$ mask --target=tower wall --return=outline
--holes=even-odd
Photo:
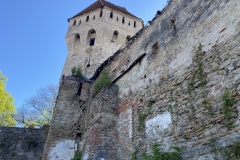
[[[132,36],[143,27],[142,21],[141,20],[122,13],[107,7],[102,8],[103,13],[101,18],[100,13],[101,9],[95,10],[86,14],[77,17],[70,20],[68,31],[66,35],[66,40],[68,48],[68,54],[63,70],[62,74],[66,76],[71,75],[71,69],[75,66],[80,66],[83,72],[86,77],[91,77],[99,65],[120,48],[125,44],[127,40],[127,36]],[[96,34],[94,46],[89,46],[89,42],[88,35],[90,30],[95,30]],[[114,31],[118,32],[117,40],[112,42]],[[80,42],[76,44],[76,39],[75,35],[79,34],[80,38]],[[122,18],[125,17],[125,23],[122,23]],[[110,12],[114,13],[111,19],[110,17]],[[89,19],[86,23],[86,17],[89,16]],[[136,23],[136,27],[134,27],[134,20]],[[130,21],[130,26],[128,25]],[[95,16],[95,19],[92,18]]]

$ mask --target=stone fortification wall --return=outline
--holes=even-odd
[[[94,160],[105,159],[116,159],[117,149],[118,139],[116,127],[118,114],[117,110],[118,104],[118,88],[115,84],[109,88],[102,88],[97,95],[92,98],[90,103],[88,115],[88,121],[86,131],[84,134],[83,138],[85,142],[83,149],[83,159],[86,160],[90,159]]]
[[[68,160],[74,157],[75,152],[82,146],[78,146],[77,143],[81,137],[82,133],[84,133],[85,127],[85,122],[87,119],[85,116],[85,112],[87,111],[87,107],[89,95],[90,84],[83,81],[81,78],[70,76],[71,77],[66,77],[62,79],[62,81],[59,92],[55,109],[54,110],[54,115],[51,123],[49,132],[46,143],[44,148],[43,159],[51,160],[55,160],[62,159]]]
[[[148,27],[144,28],[141,35],[134,41],[134,40],[108,64],[107,68],[119,87],[119,105],[118,128],[119,144],[118,157],[129,159],[131,153],[137,150],[138,155],[145,152],[150,152],[152,144],[157,143],[161,145],[163,149],[168,150],[170,146],[178,146],[183,149],[183,157],[187,159],[195,158],[196,159],[214,159],[207,144],[211,140],[216,140],[219,146],[226,146],[231,144],[235,141],[239,141],[239,130],[240,124],[239,113],[240,109],[239,102],[240,89],[239,84],[240,48],[239,44],[240,30],[239,26],[240,6],[238,0],[198,0],[184,1],[172,0],[167,7],[163,10],[161,14],[157,15]],[[232,112],[231,117],[226,118],[226,114],[223,108],[223,101],[222,96],[226,88],[231,92],[236,101],[230,108]],[[140,61],[136,61],[143,53],[147,54]],[[198,51],[201,56],[197,57],[195,52]],[[198,47],[200,42],[204,46]],[[139,117],[144,117],[142,122]]]
[[[45,126],[40,129],[19,128],[0,127],[0,160],[12,160],[16,159],[33,160],[41,160],[44,143],[45,140],[48,132],[49,126]]]

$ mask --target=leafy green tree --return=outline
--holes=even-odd
[[[17,112],[17,116],[15,118],[19,124],[23,126],[23,127],[32,128],[39,128],[44,125],[49,125],[51,121],[53,114],[53,110],[55,106],[55,102],[57,97],[58,90],[58,86],[54,85],[49,85],[45,87],[38,90],[37,90],[36,94],[27,100],[25,102],[18,110]]]
[[[6,84],[7,80],[7,77],[3,76],[1,70],[0,72],[0,126],[6,126],[11,127],[16,126],[16,122],[17,123],[13,118],[16,112],[16,108],[14,104],[14,99],[5,89]]]

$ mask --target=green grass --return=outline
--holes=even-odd
[[[94,95],[98,93],[98,92],[102,87],[109,86],[107,87],[111,86],[112,82],[112,81],[109,74],[106,69],[103,69],[103,70],[99,78],[95,84],[93,88],[93,93]]]
[[[82,72],[81,67],[76,67],[76,66],[72,68],[71,71],[73,76],[80,77],[82,76]]]

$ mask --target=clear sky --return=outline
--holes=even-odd
[[[10,92],[15,99],[15,106],[20,107],[24,101],[34,95],[36,90],[51,84],[58,84],[61,73],[67,54],[67,49],[64,37],[67,31],[68,25],[67,19],[71,17],[95,2],[97,0],[0,0],[0,69],[4,75],[8,77],[7,87],[7,91]],[[158,10],[160,10],[167,5],[167,0],[107,0],[110,2],[126,8],[130,12],[140,18],[142,18],[145,23],[153,18]]]

